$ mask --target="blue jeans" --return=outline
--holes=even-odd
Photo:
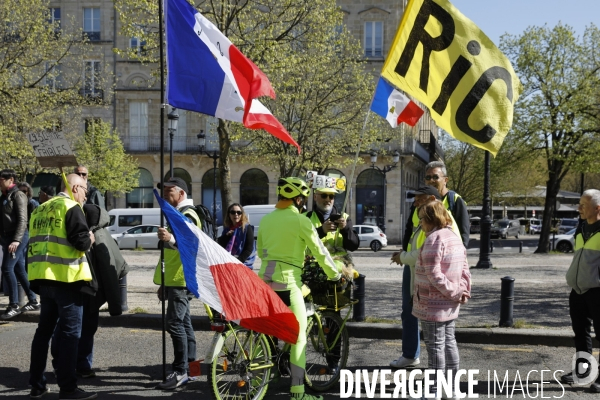
[[[81,334],[78,347],[77,356],[77,360],[76,371],[88,371],[92,369],[93,361],[93,356],[94,336],[98,328],[99,318],[99,309],[101,305],[98,305],[96,296],[83,295],[83,309]],[[59,336],[58,329],[58,325],[52,338],[51,346],[52,362],[54,368],[58,370],[58,359],[60,352]]]
[[[189,370],[188,362],[196,360],[196,343],[195,334],[192,326],[190,312],[190,305],[193,295],[187,289],[183,288],[167,287],[168,303],[166,317],[167,330],[170,334],[172,339],[174,352],[173,371],[182,374]]]
[[[418,318],[412,315],[413,301],[410,292],[412,284],[411,279],[410,266],[405,264],[404,266],[402,282],[402,310],[401,314],[402,326],[402,356],[406,358],[414,359],[419,357],[420,353],[420,342]]]
[[[1,268],[3,279],[3,283],[9,296],[9,304],[19,304],[18,282],[21,284],[30,302],[36,301],[36,296],[34,292],[30,290],[28,277],[26,267],[26,262],[29,234],[27,229],[23,236],[22,241],[19,245],[15,253],[15,259],[9,254],[8,247],[13,240],[8,241],[4,239],[0,239],[4,255]]]
[[[43,390],[46,386],[46,379],[44,375],[47,361],[49,343],[56,329],[57,341],[61,350],[54,361],[58,385],[61,391],[72,391],[76,389],[77,385],[76,367],[77,361],[77,351],[81,333],[83,310],[83,300],[85,295],[77,291],[72,291],[63,287],[40,286],[41,307],[39,323],[32,342],[30,364],[30,383],[32,387]]]

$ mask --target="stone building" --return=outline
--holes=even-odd
[[[152,190],[160,180],[160,91],[158,83],[149,87],[152,78],[148,67],[115,54],[113,48],[131,48],[144,51],[139,39],[120,36],[120,23],[113,2],[108,0],[52,0],[51,5],[54,17],[65,21],[72,16],[82,26],[94,49],[94,57],[86,62],[85,75],[85,95],[103,100],[105,105],[85,108],[82,130],[92,121],[98,118],[112,123],[120,134],[126,150],[137,157],[140,167],[139,187],[120,199],[107,195],[108,208],[155,207]],[[416,188],[423,180],[423,166],[431,159],[444,157],[436,142],[437,128],[427,112],[415,128],[404,126],[388,141],[374,147],[369,151],[385,150],[388,155],[397,152],[399,162],[395,163],[392,156],[379,156],[374,164],[370,163],[370,152],[363,153],[365,162],[357,167],[349,204],[347,210],[356,224],[375,223],[385,228],[390,243],[399,243],[409,205],[405,200],[406,190]],[[179,123],[173,139],[173,172],[188,182],[193,199],[211,208],[215,191],[219,221],[221,205],[219,188],[214,189],[213,180],[214,174],[213,159],[199,151],[197,135],[201,129],[206,133],[206,150],[212,155],[217,149],[214,118],[195,113],[179,110]],[[364,55],[368,60],[367,67],[373,74],[374,87],[388,50],[392,42],[403,12],[405,0],[361,0],[337,0],[344,14],[344,22],[363,45]],[[233,159],[231,177],[233,198],[244,205],[276,203],[277,172],[265,165],[249,164]],[[114,95],[110,97],[102,84],[96,84],[97,77],[106,72],[112,72]],[[166,134],[164,175],[169,176],[169,135]],[[339,176],[349,176],[351,167],[328,171]],[[339,195],[336,203],[343,201],[343,195]]]

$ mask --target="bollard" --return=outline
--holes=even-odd
[[[22,307],[26,305],[28,300],[26,296],[25,290],[23,288],[20,282],[16,282],[18,283],[18,303],[19,307]]]
[[[523,251],[523,243],[521,240],[519,243],[519,253],[522,253]]]
[[[353,306],[353,322],[361,322],[365,320],[365,285],[365,275],[359,274],[358,278],[354,279],[353,294],[353,300],[359,300],[359,302]]]
[[[494,242],[492,241],[490,241],[490,253],[493,253],[494,247]]]
[[[514,283],[515,279],[511,277],[507,276],[501,279],[501,299],[500,318],[499,327],[513,327],[513,314],[514,292]]]
[[[124,277],[119,280],[120,293],[121,297],[121,308],[123,312],[127,311],[128,310],[127,297],[127,275],[124,276]]]

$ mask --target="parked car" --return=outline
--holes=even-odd
[[[538,234],[541,232],[542,226],[542,221],[538,219],[532,218],[529,221],[529,234]]]
[[[360,241],[360,247],[369,247],[375,252],[379,251],[382,248],[387,246],[387,238],[385,234],[381,231],[379,227],[372,225],[354,225],[354,230],[359,237]]]
[[[473,217],[471,218],[470,219],[470,233],[480,233],[481,228],[480,221],[481,223],[481,218],[479,217]]]
[[[556,236],[552,239],[554,243],[553,245],[553,249],[561,252],[566,253],[573,251],[574,247],[574,239],[575,241],[574,235],[577,228],[573,228],[573,229],[569,231],[564,234],[554,235]]]
[[[574,218],[561,218],[558,224],[558,228],[557,233],[560,234],[564,234],[573,229],[577,227],[579,220]]]
[[[130,208],[126,209],[113,209],[108,212],[110,219],[109,224],[107,228],[111,235],[119,234],[133,227],[136,227],[140,225],[156,225],[160,224],[160,208]]]
[[[520,235],[520,222],[517,220],[496,220],[493,225],[490,232],[491,238],[497,238],[506,239],[510,236],[513,236],[518,239]]]
[[[129,229],[119,234],[113,234],[111,235],[117,243],[120,249],[133,249],[137,248],[152,249],[157,249],[159,244],[157,233],[160,226],[156,225],[140,225]]]

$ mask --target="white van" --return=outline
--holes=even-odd
[[[275,204],[271,204],[269,205],[249,205],[243,207],[245,212],[248,216],[250,225],[251,223],[254,227],[254,234],[256,240],[258,233],[259,225],[262,218],[267,214],[275,210]]]
[[[110,234],[120,233],[132,227],[139,225],[160,225],[160,208],[128,208],[124,209],[113,209],[108,212],[110,219],[109,225],[107,228]]]

